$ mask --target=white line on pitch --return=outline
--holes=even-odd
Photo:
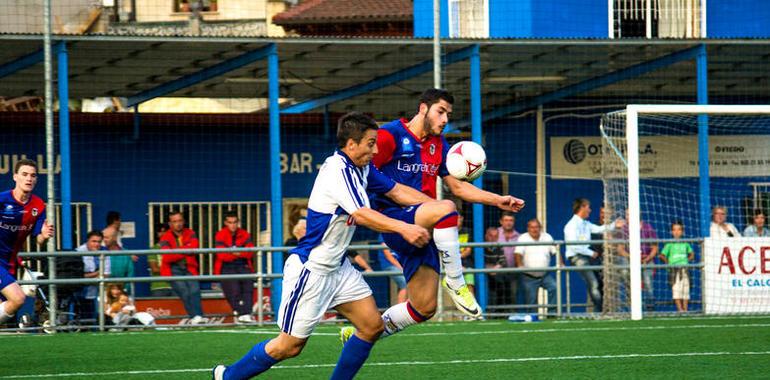
[[[723,356],[770,355],[770,351],[762,351],[758,352],[698,352],[676,353],[632,354],[602,355],[588,355],[520,358],[475,359],[436,361],[412,361],[390,362],[367,362],[365,366],[422,365],[472,364],[495,363],[506,363],[552,361],[595,360],[641,358],[681,357]],[[209,372],[212,368],[196,368],[192,369],[149,370],[98,372],[86,372],[3,376],[0,379],[47,378],[64,377],[87,376],[141,375],[154,374],[184,373],[195,372]],[[337,364],[323,364],[285,365],[274,366],[273,370],[289,369],[331,368]]]

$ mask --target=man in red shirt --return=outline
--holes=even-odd
[[[159,243],[161,249],[199,249],[199,242],[194,231],[184,227],[185,219],[181,212],[175,211],[169,214],[168,219],[169,229],[161,238]],[[198,280],[190,281],[170,281],[172,288],[182,301],[187,312],[191,319],[189,324],[199,324],[205,322],[201,304],[201,294]],[[161,276],[180,276],[199,275],[198,264],[194,253],[186,253],[172,254],[162,254],[161,263]]]
[[[253,288],[254,280],[240,280],[222,281],[222,290],[229,304],[237,316],[235,323],[252,323],[256,322],[251,314],[253,301]],[[215,234],[215,248],[254,247],[250,234],[245,230],[239,227],[239,219],[237,213],[228,210],[224,217],[224,227]],[[217,253],[214,268],[214,274],[244,274],[253,273],[252,252],[227,252],[225,253]]]

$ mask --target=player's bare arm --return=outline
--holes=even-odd
[[[508,195],[501,195],[480,189],[473,185],[467,182],[461,181],[451,176],[445,176],[443,179],[453,194],[466,202],[480,203],[490,206],[494,206],[506,211],[519,212],[525,205],[524,200]]]
[[[387,193],[385,195],[398,204],[402,206],[408,206],[433,201],[433,199],[421,192],[411,187],[397,183],[396,186]]]
[[[365,226],[378,232],[393,233],[398,233],[411,244],[420,247],[427,245],[431,238],[431,236],[426,229],[418,225],[410,224],[394,219],[388,217],[370,208],[360,208],[351,215],[355,218],[355,222],[359,225]]]

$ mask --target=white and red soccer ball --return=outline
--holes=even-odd
[[[462,141],[455,144],[449,149],[446,160],[446,165],[450,175],[460,180],[467,181],[473,181],[482,175],[486,168],[487,164],[487,158],[484,149],[477,143],[470,141]]]

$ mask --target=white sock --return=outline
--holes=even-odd
[[[434,228],[433,237],[435,243],[439,251],[446,275],[447,284],[453,289],[457,289],[466,284],[465,283],[462,270],[462,262],[459,245],[459,237],[458,226],[446,228]]]
[[[386,329],[380,337],[380,339],[397,333],[409,326],[423,322],[428,319],[419,314],[408,302],[398,304],[391,307],[383,313],[382,318]]]
[[[7,314],[5,310],[5,306],[7,302],[2,302],[4,303],[0,303],[0,324],[2,324],[10,320],[14,315],[15,314]]]

